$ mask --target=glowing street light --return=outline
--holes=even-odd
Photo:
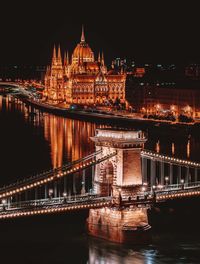
[[[7,203],[6,199],[3,199],[2,202],[3,206],[4,205]]]
[[[64,201],[65,203],[67,199],[67,192],[65,192],[63,193]]]
[[[169,177],[167,175],[165,178],[165,183],[167,187],[169,182]]]
[[[7,204],[7,200],[6,199],[2,199],[3,210],[5,210],[6,204]]]
[[[180,180],[181,186],[181,188],[184,189],[184,179],[182,179]]]
[[[146,187],[144,186],[143,185],[141,189],[143,193],[144,192],[146,191]]]
[[[53,193],[53,189],[49,189],[49,198],[52,199]]]

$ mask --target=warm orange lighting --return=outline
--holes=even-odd
[[[125,84],[126,76],[123,72],[107,71],[107,67],[106,67],[103,53],[99,56],[97,62],[95,59],[94,54],[89,45],[86,43],[85,38],[81,38],[80,44],[78,43],[73,52],[70,60],[68,53],[65,56],[63,65],[62,60],[60,46],[57,53],[55,46],[54,48],[52,62],[51,66],[48,66],[45,77],[45,81],[44,98],[53,104],[61,102],[61,103],[65,102],[69,104],[81,104],[85,105],[98,104],[104,105],[107,100],[111,99],[115,101],[119,97],[122,103],[125,103]],[[144,74],[144,68],[138,68],[138,74]],[[59,151],[59,146],[56,150]]]

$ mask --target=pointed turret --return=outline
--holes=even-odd
[[[98,58],[98,62],[101,63],[101,58],[100,53],[99,51]]]
[[[66,52],[64,52],[64,66],[68,65],[67,64]]]
[[[52,65],[55,65],[57,60],[56,49],[56,47],[54,43],[53,54],[52,61]]]
[[[66,60],[68,66],[69,64],[69,52],[67,50],[67,57]]]
[[[62,65],[62,61],[61,52],[60,46],[59,44],[58,51],[58,64]]]
[[[104,60],[104,55],[102,51],[101,62],[102,66],[104,66],[105,65]]]
[[[84,30],[84,26],[82,24],[82,31],[81,38],[81,42],[85,42],[85,37]]]

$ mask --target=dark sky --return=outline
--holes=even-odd
[[[84,1],[71,0],[47,2],[41,1],[27,1],[24,3],[8,0],[1,4],[0,27],[1,27],[0,50],[0,65],[18,64],[42,64],[46,65],[49,61],[52,53],[52,48],[54,43],[61,43],[62,50],[67,49],[71,52],[80,38],[81,25],[84,24],[85,28],[86,39],[95,53],[99,50],[104,50],[106,61],[108,62],[115,57],[125,57],[136,60],[138,62],[167,62],[171,63],[176,62],[200,62],[200,20],[199,9],[194,2],[188,0],[186,5],[181,1],[150,1],[130,0]]]

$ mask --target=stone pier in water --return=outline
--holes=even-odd
[[[97,129],[95,136],[91,138],[95,143],[96,151],[102,150],[96,159],[115,152],[117,154],[109,159],[101,163],[96,165],[94,180],[94,191],[98,194],[104,196],[113,196],[113,205],[109,207],[98,209],[91,209],[89,213],[89,217],[87,221],[88,231],[93,236],[106,239],[114,242],[123,243],[133,243],[138,244],[148,242],[150,237],[150,227],[148,223],[147,209],[130,206],[123,206],[123,197],[130,197],[137,193],[141,190],[142,184],[141,157],[141,150],[143,149],[146,139],[142,131],[113,130],[111,129]]]

